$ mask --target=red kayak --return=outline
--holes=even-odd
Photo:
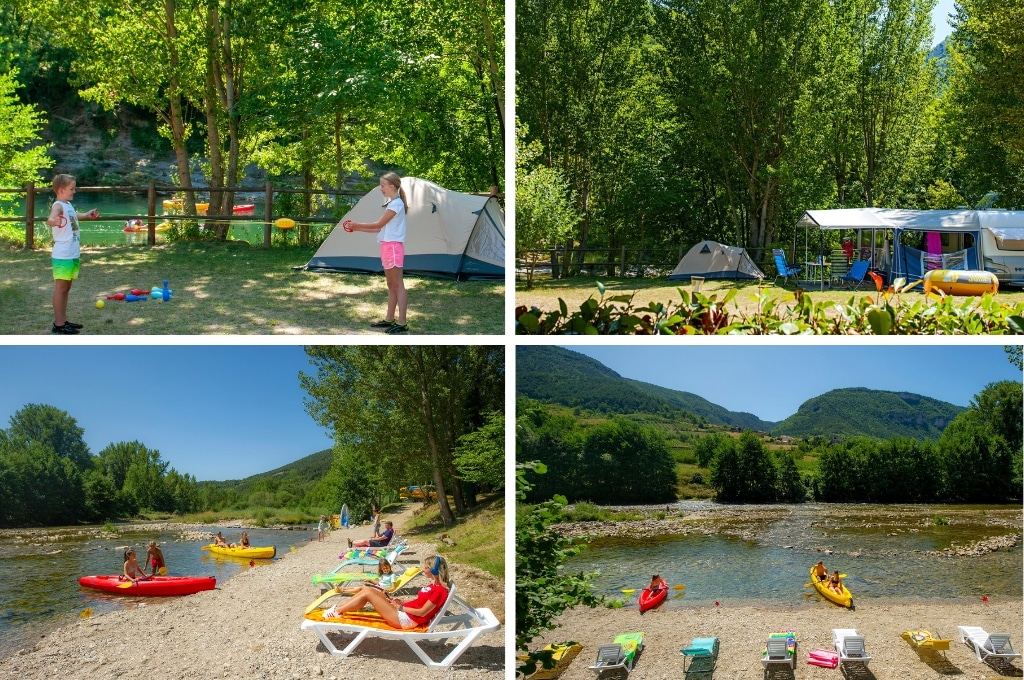
[[[654,590],[648,589],[643,590],[639,599],[639,611],[643,613],[661,604],[667,596],[667,589],[662,588]]]
[[[115,594],[120,594],[134,596],[177,596],[194,594],[200,591],[215,589],[216,577],[170,576],[155,576],[146,580],[142,580],[130,585],[124,585],[132,582],[125,580],[121,575],[93,575],[80,577],[78,580],[81,586]]]

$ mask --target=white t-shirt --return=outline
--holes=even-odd
[[[405,205],[400,196],[397,196],[386,205],[386,209],[394,211],[395,215],[385,225],[378,233],[377,242],[381,243],[386,241],[391,242],[404,242],[406,231],[406,218]]]
[[[80,257],[79,221],[76,211],[70,202],[56,201],[55,204],[62,206],[64,219],[63,226],[51,227],[54,243],[52,254],[52,259],[75,259]]]

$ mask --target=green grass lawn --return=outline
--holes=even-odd
[[[452,562],[471,565],[504,580],[504,565],[505,553],[504,544],[505,508],[503,494],[499,492],[483,498],[479,505],[457,519],[456,525],[446,530],[440,520],[438,505],[434,503],[409,522],[404,533],[421,540],[435,541],[439,552]],[[441,543],[440,536],[446,532],[457,545],[451,546]]]
[[[689,282],[671,282],[666,279],[607,278],[581,277],[560,280],[542,279],[536,281],[533,289],[527,290],[524,282],[518,282],[515,294],[516,306],[537,307],[544,311],[558,310],[560,298],[564,300],[571,313],[590,297],[598,300],[601,296],[596,285],[599,280],[606,288],[606,297],[635,293],[633,306],[642,306],[648,303],[677,304],[681,301],[680,288],[688,292],[693,288]],[[775,286],[769,278],[759,287],[757,282],[717,281],[704,281],[700,291],[706,295],[717,295],[720,301],[730,289],[737,288],[739,292],[733,300],[726,305],[726,311],[733,312],[738,307],[745,315],[752,315],[757,309],[759,293],[777,300],[792,299],[794,286]],[[806,284],[805,290],[812,300],[846,303],[855,297],[869,296],[874,300],[877,295],[873,283],[867,280],[857,291],[825,288],[822,292],[817,285]],[[1015,305],[1024,302],[1024,291],[1017,289],[1001,289],[996,296],[997,301],[1006,305]],[[904,304],[912,304],[924,298],[920,287],[901,296]],[[958,305],[968,298],[957,298]]]
[[[315,248],[283,247],[264,249],[237,242],[219,243],[182,243],[153,246],[82,247],[82,270],[70,293],[68,319],[86,326],[82,333],[93,335],[214,334],[253,335],[382,334],[367,324],[385,316],[387,292],[384,275],[308,273],[291,271],[294,266],[304,265],[315,252]],[[470,282],[407,277],[410,334],[504,334],[504,281]],[[49,250],[0,250],[0,334],[49,334],[52,323],[53,284]],[[175,295],[170,303],[154,300],[142,302],[105,301],[107,295],[161,285],[166,278]],[[101,310],[94,305],[102,298],[107,305]]]

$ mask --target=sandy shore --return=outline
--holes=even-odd
[[[958,602],[937,604],[882,602],[866,602],[852,611],[822,602],[814,606],[788,608],[784,605],[729,605],[652,611],[640,616],[634,600],[632,607],[617,610],[577,608],[560,616],[561,627],[534,641],[534,649],[550,642],[578,641],[584,648],[561,677],[565,680],[593,680],[593,672],[587,668],[595,659],[598,644],[611,642],[618,633],[641,631],[646,634],[645,648],[638,659],[629,680],[691,677],[683,672],[683,657],[679,652],[692,638],[717,636],[720,640],[720,654],[714,680],[762,678],[761,651],[769,632],[792,629],[798,637],[796,674],[773,672],[773,677],[838,680],[840,671],[807,665],[807,654],[814,649],[832,649],[831,632],[832,628],[853,628],[866,637],[867,651],[872,657],[867,673],[852,665],[845,677],[884,680],[928,680],[953,676],[961,680],[975,680],[1022,676],[1020,660],[1001,671],[977,661],[973,651],[957,640],[957,625],[981,626],[989,632],[1008,632],[1017,652],[1022,646],[1022,601]],[[954,640],[944,659],[940,654],[919,656],[899,634],[910,629],[927,629]]]
[[[0,679],[20,680],[61,678],[174,680],[217,678],[269,679],[274,678],[457,678],[471,680],[496,680],[505,676],[505,629],[481,637],[449,671],[443,673],[427,669],[403,642],[369,638],[348,658],[329,656],[312,633],[299,630],[304,608],[320,595],[320,589],[311,584],[311,575],[329,571],[338,564],[338,555],[347,549],[346,537],[365,538],[370,532],[367,526],[333,532],[326,542],[311,541],[267,566],[248,569],[211,590],[187,597],[168,599],[156,598],[141,606],[76,621],[45,636],[37,644],[0,661]],[[504,583],[479,570],[454,564],[452,571],[460,595],[476,606],[489,607],[504,624]],[[433,552],[433,545],[411,541],[405,562],[414,563]],[[436,659],[444,655],[437,645],[427,651]],[[391,517],[401,534],[403,515]]]

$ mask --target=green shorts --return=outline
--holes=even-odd
[[[54,280],[77,280],[81,265],[80,258],[72,259],[52,259],[53,275]]]

